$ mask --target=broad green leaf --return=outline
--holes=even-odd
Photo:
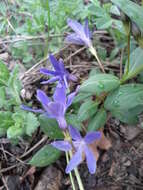
[[[111,0],[111,2],[118,6],[129,18],[137,24],[139,28],[143,31],[143,7],[139,6],[138,4],[133,2],[130,0]]]
[[[66,116],[66,120],[68,124],[68,125],[72,125],[73,126],[79,130],[82,130],[83,125],[76,114],[67,114]]]
[[[96,18],[96,25],[98,29],[107,29],[108,28],[112,25],[113,21],[109,15],[106,15],[106,17]]]
[[[5,87],[3,86],[4,87],[0,87],[0,108],[4,107],[4,106],[6,103],[6,98]]]
[[[119,87],[119,88],[112,92],[108,95],[105,101],[104,106],[107,110],[128,110],[133,109],[138,106],[143,107],[143,85],[141,84],[126,84]]]
[[[36,116],[32,113],[27,113],[24,123],[25,130],[27,135],[31,136],[36,129],[38,128],[39,124],[39,123]]]
[[[8,111],[0,111],[0,128],[7,129],[12,125],[14,124],[14,122],[12,118],[12,113]]]
[[[7,84],[9,77],[9,71],[6,65],[0,60],[0,85],[7,85]]]
[[[97,111],[98,105],[100,103],[95,102],[91,100],[88,100],[82,104],[79,109],[78,113],[78,117],[80,121],[82,121],[86,120],[94,115]]]
[[[16,139],[21,136],[22,136],[24,131],[23,131],[22,127],[18,125],[19,126],[14,125],[14,126],[9,127],[7,131],[7,137],[10,139]]]
[[[90,121],[88,125],[88,131],[95,131],[99,129],[105,125],[107,117],[107,114],[104,108],[102,108],[96,113],[95,117],[94,115],[93,117]]]
[[[77,97],[76,95],[73,102],[74,103],[80,102],[92,96],[92,94],[90,93],[78,93]]]
[[[63,139],[64,137],[64,136],[61,129],[60,129],[56,120],[54,119],[49,118],[43,115],[40,115],[39,117],[40,127],[43,132],[49,137],[52,139]]]
[[[118,119],[123,122],[131,125],[134,125],[138,123],[138,116],[137,118],[138,114],[136,113],[134,113],[129,110],[130,111],[126,110],[113,110],[111,111],[113,118],[114,116],[117,120]]]
[[[10,76],[10,77],[8,81],[8,92],[11,97],[12,95],[12,97],[15,101],[15,103],[19,105],[20,104],[21,104],[20,96],[21,84],[20,80],[18,78],[19,71],[18,66],[17,64],[11,73]]]
[[[143,49],[139,47],[137,48],[131,53],[130,58],[130,63],[128,75],[124,78],[124,81],[130,79],[134,77],[138,74],[143,71]],[[125,72],[123,73],[126,73],[126,69],[125,67]]]
[[[37,152],[30,161],[29,164],[33,165],[34,166],[40,167],[44,167],[49,165],[55,162],[60,156],[60,151],[50,145],[45,145],[42,149]]]
[[[93,70],[92,68],[88,76],[91,77],[96,75],[97,74],[101,73],[101,70],[98,68],[94,68]]]
[[[87,92],[93,94],[95,94],[99,96],[101,93],[105,92],[109,92],[115,89],[120,85],[120,81],[119,80],[116,76],[109,74],[97,74],[94,76],[89,78],[88,80],[84,81],[80,88],[80,92]]]

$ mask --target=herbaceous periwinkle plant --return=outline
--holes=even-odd
[[[100,139],[101,135],[100,132],[90,132],[86,134],[84,138],[82,138],[82,137],[78,130],[72,126],[68,126],[65,118],[65,114],[68,107],[71,105],[74,98],[78,92],[78,86],[76,90],[77,91],[70,93],[67,97],[66,92],[66,91],[68,87],[68,81],[71,80],[76,80],[76,77],[72,76],[64,67],[63,63],[60,59],[59,63],[52,54],[49,57],[52,64],[55,70],[55,71],[48,70],[43,68],[39,71],[47,75],[47,74],[52,76],[54,77],[43,83],[45,84],[53,82],[58,81],[54,94],[52,99],[45,94],[46,93],[41,90],[37,90],[37,96],[36,96],[39,102],[41,102],[43,109],[33,109],[24,105],[20,107],[25,110],[43,114],[48,117],[56,119],[58,123],[60,128],[63,132],[65,138],[61,141],[55,141],[51,143],[51,145],[62,151],[69,152],[69,157],[70,155],[71,159],[68,164],[66,169],[66,173],[70,173],[71,171],[75,169],[75,174],[81,190],[84,189],[79,175],[78,173],[77,166],[81,163],[83,159],[83,155],[85,155],[89,171],[91,174],[95,173],[96,169],[96,159],[94,154],[89,146],[89,145],[97,139]],[[73,189],[75,188],[73,183]]]
[[[123,84],[126,80],[121,79],[121,80],[117,77],[112,74],[106,74],[103,66],[98,56],[95,48],[93,47],[91,37],[92,35],[89,29],[87,19],[83,27],[79,22],[69,19],[68,18],[67,24],[76,32],[71,34],[66,37],[66,41],[80,45],[85,45],[89,50],[95,57],[98,63],[100,68],[103,73],[97,73],[91,76],[87,80],[83,82],[79,88],[79,85],[73,93],[69,93],[70,86],[69,85],[69,81],[77,81],[76,77],[70,74],[65,68],[62,59],[57,60],[53,55],[49,55],[49,60],[53,66],[54,70],[49,70],[45,68],[41,68],[40,72],[51,77],[49,80],[41,82],[43,84],[47,84],[57,82],[57,84],[52,98],[47,96],[42,90],[37,90],[37,97],[38,101],[42,104],[43,109],[33,109],[23,105],[22,106],[23,109],[29,111],[42,114],[49,118],[53,118],[57,121],[58,125],[64,136],[63,140],[56,139],[50,144],[57,149],[66,153],[67,165],[65,172],[69,173],[73,190],[75,190],[74,182],[71,171],[74,170],[79,186],[80,190],[84,190],[83,186],[77,167],[85,158],[86,160],[88,169],[91,174],[94,174],[96,170],[96,158],[94,154],[93,150],[90,145],[97,140],[100,140],[101,136],[101,133],[96,131],[100,128],[103,127],[106,122],[107,116],[107,111],[110,111],[113,116],[123,122],[131,124],[132,123],[136,124],[138,120],[138,116],[143,110],[142,105],[143,89],[143,85],[139,84]],[[81,122],[88,120],[88,125],[85,136],[83,137],[75,126],[69,125],[66,119],[66,115],[72,103],[76,98],[76,102],[83,102],[80,107],[77,114]],[[125,71],[123,77],[127,79],[134,77],[136,72],[131,68],[127,64],[128,68],[128,72]],[[93,95],[95,97],[95,101],[91,100]],[[137,102],[133,100],[137,98]],[[137,74],[139,73],[137,67]],[[140,96],[140,98],[136,97]]]

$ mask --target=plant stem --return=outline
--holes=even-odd
[[[47,0],[46,3],[45,7],[46,5],[46,9],[48,13],[48,32],[46,40],[47,47],[45,48],[45,52],[44,53],[46,58],[49,51],[49,42],[50,34],[51,22],[50,13],[50,9],[49,0]]]
[[[84,190],[83,184],[78,171],[77,166],[74,170],[75,174],[79,187],[80,190]],[[72,151],[69,151],[69,154],[72,159]]]
[[[127,41],[128,45],[127,49],[128,47],[128,60],[126,70],[127,68],[126,72],[126,76],[127,75],[129,71],[130,61],[130,31],[129,34],[127,38],[128,38],[128,43]]]
[[[99,58],[98,57],[96,49],[92,46],[89,48],[89,50],[95,57],[99,65],[99,66],[103,73],[105,73],[104,67],[103,66]]]
[[[71,182],[71,183],[73,190],[76,190],[73,177],[71,171],[69,174]],[[69,159],[68,152],[66,152],[66,157],[67,165],[69,163]]]
[[[127,48],[128,58],[126,66],[126,69],[124,74],[121,80],[120,79],[121,84],[125,82],[128,78],[129,69],[130,65],[130,40],[131,36],[130,23],[129,25],[129,31],[127,35]]]

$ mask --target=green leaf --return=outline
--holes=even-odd
[[[39,123],[36,116],[32,113],[27,113],[24,123],[25,127],[26,134],[30,136],[32,135],[34,131],[38,128],[39,124]]]
[[[96,75],[97,74],[101,73],[101,70],[98,68],[95,68],[91,69],[91,70],[88,76],[91,77]]]
[[[49,165],[55,162],[60,156],[60,151],[50,145],[45,145],[42,149],[37,152],[30,161],[29,164],[33,165],[34,166],[40,167],[44,167]]]
[[[14,122],[12,118],[12,113],[8,111],[0,111],[0,128],[7,129],[12,125],[14,124]]]
[[[16,104],[20,105],[21,103],[20,97],[21,83],[18,77],[19,72],[18,65],[16,65],[12,72],[11,71],[10,77],[8,81],[8,91],[9,95],[11,95],[13,99],[14,99]]]
[[[20,108],[16,109],[15,107],[15,111],[16,111],[12,116],[12,117],[15,122],[15,126],[16,126],[22,129],[23,133],[23,134],[27,134],[27,135],[31,136],[34,131],[36,130],[39,125],[39,123],[36,116],[32,113],[26,112],[22,110],[17,110]]]
[[[95,102],[91,100],[88,100],[82,104],[79,109],[78,113],[78,117],[80,121],[82,121],[86,120],[94,115],[97,111],[98,105],[100,103]]]
[[[109,94],[106,99],[104,103],[104,107],[108,110],[126,110],[133,109],[138,106],[139,106],[143,107],[143,85],[141,84],[126,84],[119,87],[119,88]]]
[[[116,76],[109,74],[96,74],[95,76],[91,77],[82,84],[80,88],[80,92],[87,92],[93,94],[95,94],[99,96],[101,93],[105,92],[109,92],[115,89],[120,85],[120,81],[119,80]]]
[[[134,125],[138,123],[138,114],[136,113],[134,113],[129,110],[130,111],[126,110],[115,110],[111,111],[113,118],[114,116],[117,120],[118,119],[123,122],[131,125]]]
[[[73,102],[73,103],[77,103],[82,101],[90,97],[91,97],[92,94],[90,93],[78,93],[77,97],[76,95]]]
[[[7,84],[9,77],[9,71],[6,65],[0,60],[0,85],[7,85]]]
[[[98,29],[107,29],[108,28],[112,25],[113,21],[109,15],[106,15],[106,17],[96,18],[96,25]]]
[[[143,31],[143,7],[142,7],[135,3],[129,0],[111,0],[111,2],[118,6],[129,18],[137,24],[139,28]]]
[[[6,103],[6,98],[5,87],[3,86],[4,87],[0,87],[0,108],[4,107],[4,106]]]
[[[76,114],[67,114],[66,116],[66,120],[68,124],[68,125],[72,125],[73,126],[79,130],[82,130],[83,126],[83,125]]]
[[[88,131],[95,131],[99,129],[105,125],[107,118],[107,114],[104,108],[102,108],[96,113],[95,117],[94,115],[93,117],[89,123],[88,127]]]
[[[121,86],[116,90],[108,95],[105,101],[104,106],[104,107],[112,113],[112,115],[121,121],[130,124],[134,124],[138,123],[138,116],[142,111],[143,113],[143,85],[141,84],[127,84]]]
[[[14,126],[9,127],[7,131],[7,137],[10,139],[16,139],[22,135],[23,133],[23,128],[22,130],[21,126],[18,126],[14,125]]]
[[[39,117],[40,127],[43,132],[49,137],[52,139],[63,139],[64,137],[64,136],[61,129],[60,129],[56,120],[54,119],[49,118],[43,115],[40,115]]]
[[[138,74],[143,71],[143,49],[139,47],[137,48],[131,53],[130,58],[130,63],[128,75],[123,78],[124,81],[130,79],[134,77]],[[124,72],[125,74],[126,72],[126,67]]]

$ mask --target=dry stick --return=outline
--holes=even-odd
[[[4,39],[0,41],[0,44],[7,43],[12,43],[20,41],[28,40],[41,39],[46,39],[47,37],[46,35],[32,36],[17,35],[12,35],[14,36],[9,36],[2,38]],[[64,34],[52,34],[48,37],[50,38],[63,37],[64,37],[66,33]],[[92,34],[105,34],[108,32],[104,31],[96,31]]]
[[[27,164],[15,156],[11,153],[1,148],[0,149],[1,150],[5,153],[11,156],[12,157],[13,157],[18,161],[23,164]]]
[[[0,174],[3,173],[4,173],[18,166],[19,164],[19,163],[6,168],[0,169]]]
[[[86,49],[86,47],[83,47],[77,50],[77,51],[73,53],[65,59],[64,58],[64,62],[65,62],[71,59],[71,57],[75,56],[77,54]]]
[[[8,161],[4,148],[2,144],[1,143],[1,148],[0,149],[3,153],[5,160]]]
[[[41,144],[49,138],[46,136],[44,136],[41,140],[30,149],[22,155],[19,157],[22,158],[26,156],[39,146]]]
[[[7,43],[15,43],[20,41],[31,40],[40,39],[44,39],[44,40],[48,37],[45,35],[41,35],[37,36],[14,36],[6,38],[0,41],[0,44]],[[63,37],[65,35],[59,35],[61,34],[57,35],[59,34],[55,35],[50,35],[49,38]]]
[[[15,34],[16,32],[14,28],[8,19],[7,20],[8,24],[13,31]]]
[[[2,186],[1,185],[0,190],[2,190],[6,187]]]
[[[2,176],[2,180],[6,189],[6,190],[10,190],[9,189],[5,180],[4,176]]]

